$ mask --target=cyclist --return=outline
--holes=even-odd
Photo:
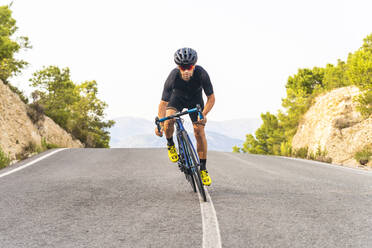
[[[163,118],[181,111],[185,108],[195,108],[197,104],[201,105],[203,117],[201,121],[197,113],[191,113],[190,116],[192,122],[197,145],[197,150],[200,160],[200,165],[201,177],[204,185],[209,186],[212,182],[210,177],[206,168],[207,152],[207,142],[204,128],[207,121],[207,115],[212,108],[215,102],[215,98],[212,85],[208,74],[200,65],[195,65],[197,61],[197,52],[190,48],[181,48],[176,51],[174,55],[174,61],[179,66],[172,70],[165,83],[158,111],[158,117]],[[161,131],[155,130],[156,135],[161,137],[164,131],[167,141],[168,155],[170,160],[176,163],[178,160],[178,156],[173,139],[174,127],[175,120],[167,120],[164,124],[161,122]],[[207,101],[205,105],[202,96],[202,89],[207,97]]]

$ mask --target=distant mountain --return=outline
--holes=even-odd
[[[110,147],[140,148],[138,147],[165,147],[166,141],[164,137],[160,138],[154,134],[144,134],[140,135],[135,135],[124,139],[116,143],[113,142]],[[241,146],[244,140],[234,139],[218,133],[212,132],[206,132],[208,143],[208,150],[225,151],[232,151],[232,147],[235,145]],[[191,139],[194,144],[196,144],[195,138],[193,133],[189,133]]]
[[[250,118],[246,118],[244,119],[239,119],[223,121],[208,121],[207,126],[207,130],[222,134],[227,136],[230,137],[237,139],[245,140],[246,133],[247,134],[254,133],[260,126],[262,124],[262,120],[260,119]]]
[[[115,126],[110,129],[111,137],[110,146],[114,148],[122,147],[125,148],[153,147],[164,147],[166,143],[165,138],[160,138],[154,134],[155,124],[148,120],[140,118],[128,117],[121,117],[114,119],[116,122]],[[233,120],[217,122],[218,121],[208,121],[206,130],[206,134],[208,142],[208,150],[225,151],[232,151],[233,145],[241,146],[245,139],[246,134],[254,132],[260,125],[261,121],[257,119],[241,119],[237,120]],[[184,124],[193,142],[195,143],[195,139],[193,133],[192,123],[187,118],[186,120]]]
[[[115,125],[110,129],[111,137],[110,143],[110,147],[126,147],[125,142],[127,138],[132,137],[138,135],[148,134],[155,130],[155,123],[142,118],[128,117],[121,117],[115,119]]]

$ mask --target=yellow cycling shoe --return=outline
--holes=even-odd
[[[167,144],[168,152],[168,156],[171,161],[175,163],[179,160],[179,159],[176,148],[175,149],[175,145],[170,146],[168,145]]]
[[[208,176],[208,171],[206,170],[201,170],[200,173],[201,173],[201,177],[202,181],[205,186],[210,186],[212,182],[212,181],[209,175]]]

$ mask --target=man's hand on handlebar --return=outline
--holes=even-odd
[[[155,129],[155,134],[160,137],[162,137],[164,132],[164,129],[161,125],[161,129],[159,133],[157,126]]]
[[[160,137],[164,136],[163,135],[164,129],[163,125],[165,124],[160,124],[159,119],[159,117],[156,117],[155,120],[156,127],[155,130],[155,134]]]
[[[197,122],[194,123],[196,124],[200,124],[204,126],[206,125],[207,121],[206,115],[203,114],[203,119],[200,119],[200,117],[198,114],[198,118]]]

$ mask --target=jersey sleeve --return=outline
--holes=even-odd
[[[203,68],[201,75],[202,82],[202,86],[206,95],[209,96],[214,93],[212,84],[209,76],[207,72]]]
[[[164,85],[162,96],[161,100],[168,102],[169,102],[172,92],[176,75],[176,71],[174,69],[169,75]]]

